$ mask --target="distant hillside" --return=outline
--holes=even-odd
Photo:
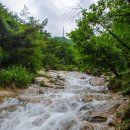
[[[56,39],[62,42],[66,42],[70,44],[72,44],[74,43],[70,40],[64,37],[53,37]]]

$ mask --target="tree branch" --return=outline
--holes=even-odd
[[[122,46],[123,46],[130,51],[130,47],[128,46],[121,40],[111,31],[104,26],[105,25],[99,24],[108,31],[118,42],[122,44]]]

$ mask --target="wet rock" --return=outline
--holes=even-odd
[[[113,97],[112,96],[111,94],[105,94],[93,93],[95,94],[91,93],[86,93],[88,94],[85,94],[82,98],[84,102],[89,102],[93,100],[93,99],[101,101],[105,100],[109,100]]]
[[[39,89],[39,94],[44,94],[44,91],[46,90]]]
[[[94,101],[87,103],[80,108],[79,111],[81,120],[90,122],[95,123],[104,123],[108,125],[114,125],[116,120],[122,119],[122,117],[116,118],[116,116],[115,116],[118,110],[121,112],[121,111],[121,110],[118,109],[123,107],[121,107],[122,105],[120,104],[124,104],[122,101],[122,103],[118,101],[114,100],[115,101],[111,100],[113,101],[109,100],[111,101]],[[113,115],[113,119],[111,116],[109,115]],[[122,111],[122,113],[124,113],[125,109],[124,111]]]
[[[45,83],[51,81],[47,78],[43,77],[36,77],[35,80],[36,83],[40,83],[40,82],[44,81]]]
[[[102,123],[107,121],[107,119],[108,118],[99,116],[95,116],[93,117],[88,117],[87,121],[95,123]]]
[[[38,127],[42,125],[45,120],[49,118],[49,114],[45,115],[44,117],[38,118],[33,122],[33,126],[34,125]]]
[[[126,113],[129,109],[130,100],[125,98],[121,98],[123,99],[120,99],[120,105],[117,109],[115,114],[116,118],[121,119],[123,119]]]
[[[50,88],[60,89],[64,89],[64,85],[63,81],[62,81],[55,79],[49,79],[42,77],[38,77],[34,80],[38,83],[39,83],[40,86]]]
[[[64,89],[64,86],[56,86],[53,88],[58,89]]]
[[[2,111],[6,111],[11,112],[16,110],[18,105],[19,105],[19,100],[18,100],[14,98],[5,98],[4,102],[0,105],[0,114]]]
[[[79,79],[86,79],[86,77],[82,77]]]
[[[17,109],[17,105],[11,105],[9,106],[8,106],[0,108],[0,112],[5,111],[13,112],[14,111]]]
[[[94,127],[91,125],[87,126],[89,125],[84,126],[81,130],[94,130]]]
[[[5,96],[15,96],[15,93],[11,91],[0,91],[0,97]]]
[[[19,94],[26,94],[24,95],[33,94],[43,94],[45,90],[44,88],[38,87],[28,87],[30,88],[18,91]]]
[[[92,86],[104,86],[105,84],[105,80],[103,78],[99,78],[97,77],[95,78],[91,78],[89,81]]]
[[[3,103],[5,98],[11,97],[15,97],[16,96],[16,92],[15,94],[14,92],[10,90],[11,91],[0,91],[0,103]]]
[[[37,97],[27,96],[19,96],[18,99],[26,104],[26,103],[30,102],[31,103],[40,103],[42,99],[41,97]]]
[[[82,101],[83,102],[85,103],[92,102],[93,99],[89,98],[85,99],[87,98],[83,98]]]
[[[81,130],[117,130],[113,127],[111,127],[109,126],[104,124],[92,123],[84,121],[83,124],[83,126]]]
[[[80,111],[91,109],[91,106],[87,105],[83,105],[79,110]]]
[[[64,86],[64,83],[62,82],[56,82],[55,85],[62,86]]]
[[[3,103],[5,98],[6,97],[1,96],[0,99],[0,103]]]
[[[115,126],[116,124],[117,123],[114,115],[110,115],[107,121],[108,126]]]
[[[74,125],[76,125],[76,122],[74,121],[70,121],[72,122],[68,122],[65,124],[63,124],[63,130],[71,130]]]
[[[96,114],[97,115],[101,115],[105,116],[105,117],[110,115],[114,115],[117,109],[120,105],[121,104],[117,101],[109,101],[103,104],[99,104],[96,106],[92,106],[94,107],[93,112],[92,114],[95,115]]]

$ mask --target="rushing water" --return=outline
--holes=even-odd
[[[113,104],[113,100],[109,100],[113,97],[108,92],[107,87],[103,86],[93,86],[89,84],[89,79],[93,77],[86,74],[75,72],[53,72],[48,73],[53,76],[59,75],[66,80],[64,80],[64,89],[59,89],[47,88],[44,93],[25,93],[19,94],[17,98],[7,98],[0,106],[0,130],[114,130],[114,128],[107,125],[106,122],[108,122],[108,116],[106,113],[105,117],[98,117],[103,116],[102,113],[105,113],[104,107],[108,107],[108,103],[110,108]],[[85,99],[83,98],[85,95],[89,97]],[[34,85],[34,89],[39,86]],[[93,118],[91,117],[96,116]]]

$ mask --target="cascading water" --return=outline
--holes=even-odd
[[[9,98],[5,99],[4,103],[0,104],[0,130],[115,130],[115,127],[108,127],[108,122],[113,114],[114,116],[116,110],[120,105],[121,101],[119,101],[109,93],[107,87],[103,86],[93,86],[89,84],[89,79],[94,77],[82,73],[76,72],[51,71],[47,73],[53,77],[60,76],[65,80],[61,81],[64,82],[64,89],[58,89],[48,88],[44,90],[44,93],[23,93],[19,94],[17,98]],[[31,86],[37,89],[39,87],[34,85]]]

